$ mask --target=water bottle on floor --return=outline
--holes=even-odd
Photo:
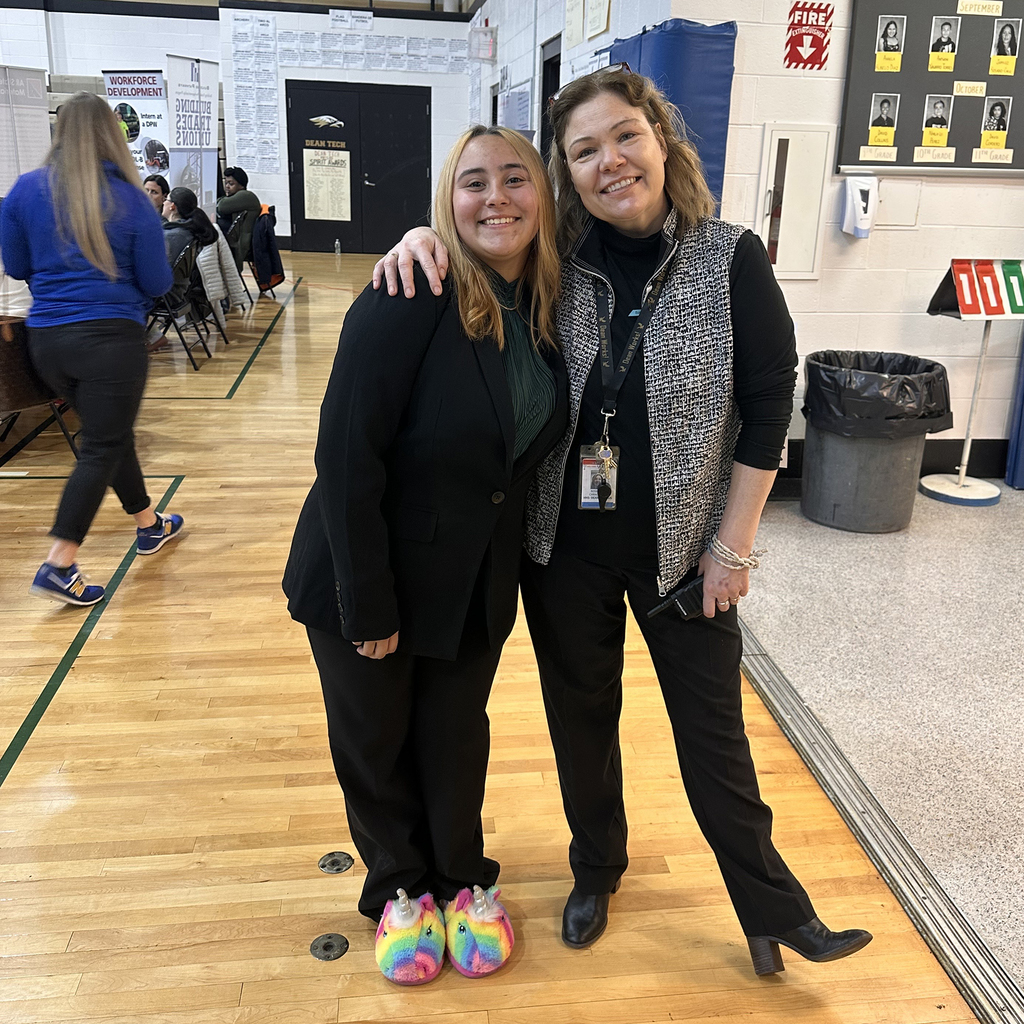
[[[334,245],[334,251],[335,255],[340,255],[341,251],[340,240],[336,238]]]

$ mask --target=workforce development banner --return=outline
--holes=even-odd
[[[106,98],[116,115],[142,179],[151,174],[167,175],[170,167],[170,157],[168,143],[168,118],[167,95],[163,73],[158,71],[103,71]]]

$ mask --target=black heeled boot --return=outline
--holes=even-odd
[[[860,950],[872,940],[872,934],[862,929],[851,929],[838,932],[831,931],[816,917],[806,924],[778,935],[748,937],[747,941],[755,972],[759,976],[781,972],[785,970],[779,946],[783,945],[812,962],[828,962],[845,957]]]
[[[608,908],[610,896],[619,890],[621,879],[615,882],[612,892],[599,895],[587,895],[579,893],[574,886],[567,900],[562,917],[562,941],[571,948],[580,949],[586,948],[596,941],[605,931],[608,923]]]

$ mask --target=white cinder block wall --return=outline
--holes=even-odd
[[[0,63],[10,66],[34,68],[49,70],[45,15],[42,10],[7,8],[0,7]]]
[[[841,177],[834,175],[829,186],[827,230],[820,280],[781,282],[796,323],[800,356],[822,348],[881,349],[936,359],[948,367],[955,427],[932,438],[964,437],[981,339],[981,325],[927,315],[924,311],[951,258],[1019,257],[1024,249],[1024,188],[1013,179],[881,178],[880,211],[870,239],[855,240],[839,231]],[[672,16],[717,23],[729,17],[739,22],[722,217],[754,227],[764,125],[768,121],[839,124],[852,0],[836,0],[828,68],[822,72],[787,70],[782,66],[789,0],[671,0]],[[994,325],[974,433],[979,438],[1007,438],[1017,363],[1021,353],[1021,321]],[[790,437],[803,437],[803,417],[796,413]]]
[[[432,179],[436,181],[447,152],[468,122],[468,75],[345,70],[337,68],[280,67],[278,75],[278,99],[280,134],[281,173],[261,174],[249,171],[250,186],[263,202],[276,206],[278,234],[291,234],[291,220],[287,156],[286,79],[297,80],[357,82],[430,87],[432,91],[431,114],[432,144]],[[231,35],[234,10],[224,9],[221,13],[221,47],[219,56],[223,86],[226,148],[229,165],[235,162],[233,61]],[[372,33],[466,39],[468,22],[376,17]],[[275,13],[277,30],[326,32],[331,30],[329,14],[237,11],[241,13]]]
[[[139,16],[49,12],[46,16],[50,33],[51,74],[98,76],[103,70],[161,70],[167,73],[167,54],[218,61],[220,51],[220,31],[217,19],[167,18]]]

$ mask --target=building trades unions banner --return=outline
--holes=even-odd
[[[114,112],[142,178],[152,174],[167,175],[170,167],[168,140],[168,120],[167,93],[162,71],[103,71],[106,98]]]
[[[170,120],[170,183],[172,187],[187,187],[195,193],[201,206],[209,212],[215,207],[217,190],[217,146],[219,91],[219,66],[216,62],[168,55],[168,104]]]

